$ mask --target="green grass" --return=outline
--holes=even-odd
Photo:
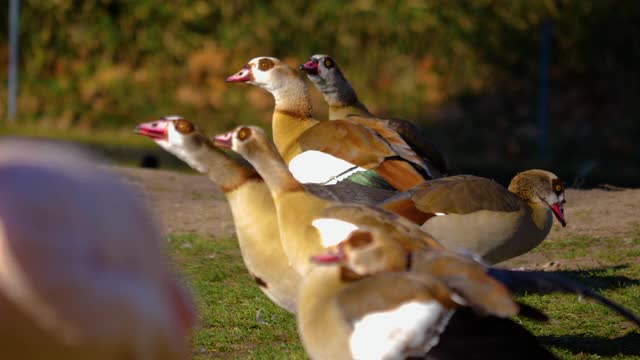
[[[584,300],[574,295],[557,295],[528,295],[520,298],[523,302],[543,310],[550,318],[549,322],[539,323],[523,319],[517,319],[536,335],[559,356],[564,359],[599,359],[603,358],[622,359],[640,359],[640,334],[633,325],[603,306],[588,300]],[[611,267],[603,270],[561,271],[560,273],[595,288],[611,299],[625,306],[640,315],[640,265],[634,264]]]
[[[543,324],[522,320],[523,324],[538,336],[562,358],[569,359],[599,359],[603,358],[622,359],[640,359],[640,332],[629,323],[602,306],[590,301],[582,300],[573,295],[529,295],[521,298],[528,304],[543,309],[549,316],[551,320]],[[558,272],[600,291],[611,299],[640,314],[640,236],[636,235],[631,239],[608,237],[576,236],[565,238],[559,241],[546,241],[533,251],[561,261],[577,261],[586,259],[597,265],[577,270]]]
[[[170,246],[176,262],[197,295],[197,302],[200,316],[198,329],[193,339],[193,359],[235,358],[252,359],[301,359],[305,357],[305,353],[298,341],[294,316],[276,306],[260,291],[246,271],[235,239],[206,239],[191,235],[170,236]],[[257,312],[260,312],[261,321],[257,321]]]
[[[245,269],[235,239],[210,239],[187,234],[170,236],[170,249],[175,261],[195,293],[200,316],[198,328],[193,338],[193,359],[235,358],[250,359],[302,359],[306,357],[297,337],[294,316],[276,307],[263,295]],[[579,299],[576,295],[526,295],[518,297],[522,301],[543,310],[551,320],[543,324],[520,318],[515,319],[535,334],[562,359],[640,359],[640,332],[629,323],[609,310],[591,301]],[[616,263],[602,268],[567,271],[559,271],[564,275],[593,287],[612,299],[640,314],[640,265],[638,261],[637,242],[622,248],[623,240],[580,237],[552,243],[544,243],[538,251],[568,252],[575,259],[575,247],[581,251],[598,244],[592,256],[604,256],[606,261],[615,255]],[[261,322],[255,317],[260,311]]]

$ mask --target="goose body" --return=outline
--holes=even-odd
[[[396,274],[379,275],[374,281],[363,280],[355,284],[346,284],[340,281],[340,269],[316,268],[304,280],[300,293],[300,310],[297,316],[299,332],[305,348],[312,359],[401,359],[411,355],[417,356],[428,351],[437,344],[437,340],[453,312],[429,296],[429,288],[420,281]],[[383,286],[393,287],[396,291],[395,295],[402,292],[404,296],[396,296],[391,298],[379,299],[384,292]],[[359,313],[348,313],[345,309],[355,310],[357,307],[368,308],[369,312]],[[409,352],[412,345],[416,348],[414,355]],[[413,337],[418,332],[421,336]]]
[[[627,310],[590,290],[560,278],[528,273],[490,268],[448,250],[408,220],[382,209],[355,204],[347,205],[320,199],[307,192],[292,176],[274,146],[260,128],[241,126],[226,134],[216,136],[216,145],[230,148],[244,156],[260,172],[271,191],[276,205],[283,247],[292,266],[303,276],[299,293],[297,315],[299,332],[305,348],[313,359],[398,358],[427,355],[427,358],[440,359],[457,358],[461,352],[457,340],[465,335],[463,329],[488,314],[493,320],[483,322],[488,326],[487,332],[475,333],[469,340],[484,345],[481,358],[512,358],[516,356],[539,359],[554,358],[529,332],[506,318],[519,313],[538,319],[546,318],[539,311],[516,302],[508,289],[512,287],[534,292],[551,291],[574,292],[597,300],[639,325],[640,320]],[[349,268],[320,269],[316,263],[336,263],[350,258]],[[503,337],[506,345],[485,345],[496,336]],[[385,246],[369,247],[367,251],[357,250],[381,239]],[[470,315],[464,311],[457,315],[457,308],[467,307],[475,313]],[[356,249],[357,256],[349,256],[349,248]],[[344,239],[349,240],[349,246],[344,245]]]
[[[312,359],[403,359],[407,358],[446,359],[468,358],[473,359],[554,359],[553,355],[538,343],[537,339],[523,327],[508,319],[517,314],[539,321],[546,321],[547,317],[537,309],[517,302],[512,295],[513,291],[525,291],[529,293],[567,292],[590,298],[613,310],[638,326],[640,321],[635,314],[599,294],[572,281],[553,274],[507,270],[487,266],[473,259],[434,245],[424,245],[419,232],[403,231],[394,234],[379,226],[380,223],[394,223],[393,215],[382,211],[367,214],[362,207],[351,205],[341,205],[325,209],[321,214],[324,223],[313,222],[323,236],[331,232],[328,220],[359,223],[359,228],[343,235],[323,253],[312,257],[313,267],[302,283],[299,297],[298,328],[304,346]],[[365,216],[374,222],[362,221]]]
[[[480,265],[453,254],[434,249],[414,253],[410,264],[406,252],[394,242],[384,238],[384,234],[376,231],[359,230],[350,234],[336,249],[312,258],[316,265],[303,281],[299,295],[298,328],[303,345],[312,359],[403,359],[408,358],[449,359],[464,357],[550,359],[554,358],[529,332],[506,318],[517,313],[519,308],[507,290],[487,274]],[[482,334],[465,335],[461,328],[474,326],[480,319],[487,325]],[[486,344],[477,348],[462,349],[450,345],[452,341],[462,343],[469,341]],[[509,328],[509,332],[496,330],[501,326]]]
[[[326,246],[317,230],[312,226],[312,222],[327,208],[342,203],[315,196],[293,177],[276,148],[260,128],[249,126],[241,126],[226,134],[215,136],[215,143],[219,146],[230,148],[239,153],[252,164],[264,179],[271,192],[275,204],[281,241],[285,252],[292,266],[302,275],[306,274],[310,267],[309,259],[311,255],[319,252]],[[412,228],[419,232],[417,228],[409,222],[397,217],[399,222],[403,223],[406,228]],[[426,242],[436,243],[425,233],[421,232]],[[389,225],[388,230],[393,232],[393,226]]]
[[[381,206],[410,219],[449,248],[471,251],[490,263],[497,263],[526,253],[541,243],[550,231],[554,214],[564,227],[565,224],[563,207],[564,201],[564,184],[553,174],[543,170],[529,170],[516,175],[508,189],[489,179],[468,175],[462,175],[433,180],[422,184],[409,191],[397,195],[385,201]]]
[[[207,174],[211,180],[222,188],[231,209],[239,245],[246,268],[264,294],[280,307],[291,312],[295,312],[296,297],[300,278],[297,272],[283,259],[285,255],[281,244],[274,203],[268,188],[262,179],[252,168],[228,156],[216,148],[207,137],[203,135],[195,125],[181,117],[173,116],[148,123],[140,124],[136,131],[140,134],[152,137],[161,147],[177,156],[198,171]]]
[[[308,177],[309,169],[313,168],[315,174],[313,178],[322,183],[330,183],[334,179],[341,179],[357,173],[362,173],[358,181],[370,186],[380,186],[378,182],[384,182],[385,186],[399,190],[406,190],[431,177],[429,168],[396,131],[379,123],[369,127],[369,119],[351,119],[322,122],[311,117],[311,98],[306,84],[292,69],[278,59],[270,57],[262,57],[253,59],[237,73],[227,78],[228,82],[247,82],[264,89],[274,95],[275,107],[272,121],[274,142],[276,147],[296,179],[300,181],[311,181]],[[324,159],[319,156],[324,153]]]
[[[352,86],[346,78],[333,58],[327,55],[316,54],[310,57],[309,61],[299,66],[306,73],[308,78],[322,94],[329,107],[329,120],[348,119],[356,121],[368,127],[391,129],[399,134],[402,138],[423,160],[428,166],[433,179],[440,177],[448,173],[446,161],[443,155],[427,136],[423,129],[411,122],[401,119],[388,119],[375,117],[360,100]]]
[[[281,243],[275,205],[269,189],[262,178],[246,163],[230,157],[216,148],[208,138],[192,123],[178,116],[170,116],[159,120],[139,125],[136,130],[139,134],[151,137],[157,144],[184,161],[197,171],[205,174],[223,190],[231,209],[239,245],[245,266],[261,290],[277,305],[291,312],[295,312],[296,297],[300,278],[299,274],[290,266]],[[323,198],[339,201],[346,199],[358,203],[378,203],[391,196],[393,192],[370,188],[356,184],[341,183],[332,186],[306,185],[305,189]]]

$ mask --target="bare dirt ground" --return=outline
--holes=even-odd
[[[234,227],[229,208],[221,191],[204,176],[161,170],[138,169],[118,167],[114,169],[123,175],[126,180],[141,190],[144,197],[161,220],[168,233],[195,233],[208,238],[221,238],[234,236]],[[546,242],[556,242],[570,237],[617,238],[630,243],[640,236],[640,189],[629,189],[618,191],[608,191],[599,189],[587,190],[568,189],[566,195],[565,213],[568,224],[563,229],[556,220]],[[544,253],[535,252],[504,263],[504,265],[528,268],[562,269],[596,265],[589,256],[568,260],[555,260],[552,252],[545,251]],[[598,246],[596,241],[593,248]]]

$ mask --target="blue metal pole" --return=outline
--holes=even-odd
[[[10,0],[9,7],[9,37],[10,49],[8,75],[8,116],[9,122],[14,122],[17,110],[18,75],[18,55],[19,47],[18,43],[19,39],[19,12],[20,0]]]

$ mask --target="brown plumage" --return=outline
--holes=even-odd
[[[295,71],[279,60],[274,58],[263,57],[251,60],[247,66],[234,75],[229,77],[226,81],[237,82],[247,82],[265,89],[274,95],[276,105],[272,122],[275,145],[287,164],[299,155],[311,150],[320,151],[346,161],[354,166],[375,171],[397,190],[406,190],[429,178],[429,168],[396,131],[379,123],[375,123],[367,119],[352,119],[334,122],[320,122],[310,116],[311,100],[307,86]],[[385,166],[385,161],[406,161],[406,166]],[[291,169],[295,177],[300,179],[295,169]],[[265,62],[269,62],[271,66],[260,66]],[[330,174],[337,175],[328,170]],[[391,167],[394,172],[389,171]]]
[[[449,345],[449,338],[479,341],[480,337],[492,338],[497,333],[493,328],[496,323],[511,328],[510,332],[500,331],[500,340],[490,346],[466,350],[473,353],[478,349],[486,358],[526,357],[530,355],[545,359],[554,357],[538,344],[534,337],[521,327],[503,318],[517,314],[520,308],[506,288],[488,275],[484,267],[473,261],[447,251],[426,248],[410,253],[393,239],[386,236],[386,232],[373,228],[369,231],[360,229],[353,233],[328,253],[313,257],[313,261],[318,264],[303,281],[299,297],[298,328],[304,346],[312,359],[393,358],[415,357],[437,359],[449,359],[457,350]],[[459,331],[459,322],[472,326],[478,320],[465,311],[465,307],[482,316],[489,318],[484,334],[468,336]],[[326,216],[344,215],[352,211],[338,208],[324,211]],[[410,318],[405,322],[391,318],[403,319],[402,308],[412,308]],[[516,342],[521,346],[511,347],[510,342]],[[383,321],[373,320],[377,315]],[[458,316],[457,309],[464,309]]]
[[[378,131],[382,129],[391,131],[401,137],[402,141],[408,145],[428,165],[433,178],[437,178],[448,172],[446,162],[443,155],[431,141],[423,129],[408,121],[400,119],[386,119],[375,117],[359,99],[354,89],[343,74],[333,58],[327,55],[314,55],[305,63],[299,66],[304,71],[309,79],[322,94],[329,107],[329,120],[346,119],[353,120]]]
[[[177,156],[198,171],[205,174],[223,190],[230,205],[242,258],[249,273],[255,278],[261,289],[274,303],[288,311],[295,312],[296,304],[296,296],[300,279],[299,275],[288,263],[281,244],[273,200],[268,188],[256,171],[247,164],[230,157],[221,151],[192,123],[180,117],[168,117],[155,121],[138,125],[136,133],[151,137],[160,147]],[[187,123],[191,126],[180,126]]]
[[[564,187],[559,179],[552,173],[542,170],[528,170],[517,175],[512,181],[508,190],[492,180],[470,175],[461,175],[429,181],[385,201],[381,207],[401,215],[415,222],[446,246],[451,248],[468,250],[481,256],[490,263],[497,263],[524,254],[542,242],[550,230],[552,222],[552,214],[556,216],[564,227],[565,222],[563,209],[564,197]]]
[[[216,144],[229,147],[239,153],[249,161],[263,177],[272,194],[276,206],[281,239],[284,249],[293,266],[302,274],[306,274],[309,268],[309,257],[323,249],[321,234],[311,225],[314,220],[321,216],[323,210],[341,203],[320,198],[307,191],[292,175],[273,144],[260,128],[242,126],[227,134],[217,136]],[[420,232],[422,237],[441,247],[426,234],[421,232],[416,227],[406,220],[398,218],[398,222],[405,228],[409,228],[413,231]],[[394,224],[386,225],[389,231],[393,231]]]
[[[275,207],[268,188],[262,179],[250,165],[240,159],[230,157],[215,147],[211,141],[196,125],[181,117],[174,116],[138,125],[135,132],[152,138],[161,147],[180,158],[196,170],[205,174],[223,190],[231,208],[240,249],[246,267],[264,293],[279,306],[291,312],[295,312],[295,299],[300,278],[297,272],[289,264],[281,244]],[[339,201],[345,199],[362,203],[377,203],[390,196],[392,192],[369,188],[355,184],[340,184],[330,186],[322,186],[310,184],[305,188],[320,197]]]
[[[434,213],[439,212],[459,214],[466,214],[481,210],[510,212],[517,211],[522,207],[522,203],[515,194],[511,193],[501,185],[492,180],[470,175],[460,175],[423,183],[408,193],[412,194],[411,199],[415,204],[417,209],[425,213]]]
[[[379,135],[372,131],[367,131],[361,126],[351,122],[338,120],[334,122],[320,122],[315,126],[304,132],[297,140],[300,153],[309,150],[318,150],[348,161],[366,169],[371,169],[381,165],[386,159],[398,155],[388,144],[381,140]]]
[[[514,300],[512,291],[524,291],[531,293],[568,292],[592,299],[613,310],[635,324],[640,326],[640,319],[630,311],[595,292],[572,281],[553,274],[510,270],[486,266],[472,259],[424,241],[424,234],[398,222],[396,216],[382,210],[346,205],[340,205],[324,209],[321,218],[359,223],[358,229],[346,235],[336,244],[312,259],[315,266],[304,280],[300,291],[298,319],[301,340],[313,359],[346,358],[356,357],[365,358],[404,358],[410,355],[430,359],[458,359],[466,353],[475,358],[554,358],[526,329],[506,319],[516,314],[544,322],[548,318],[538,310]],[[316,224],[320,232],[331,232],[331,228]],[[482,324],[482,331],[469,331],[475,326]],[[412,308],[409,314],[403,315],[403,308]],[[403,316],[409,316],[408,322],[402,323]],[[454,314],[449,317],[444,313],[454,310]],[[459,346],[474,346],[461,351]],[[441,323],[433,319],[445,319]],[[391,229],[386,226],[398,224]],[[328,264],[334,267],[322,268]]]

